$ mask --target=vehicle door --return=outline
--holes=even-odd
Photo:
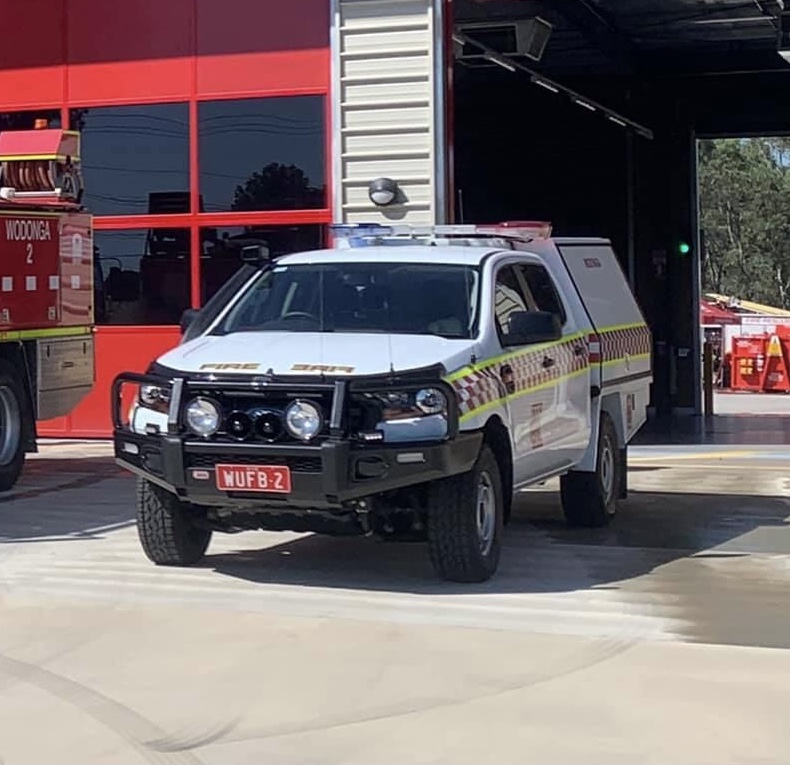
[[[526,293],[523,280],[518,275],[513,262],[500,266],[494,276],[494,309],[496,330],[500,346],[501,359],[496,369],[505,390],[511,416],[511,437],[514,454],[514,484],[519,485],[552,472],[556,455],[552,452],[551,433],[555,430],[556,406],[556,385],[546,383],[553,375],[552,367],[553,347],[522,345],[514,346],[508,339],[511,313],[537,310],[536,304]]]
[[[557,469],[574,464],[580,460],[586,451],[590,435],[589,416],[590,404],[590,380],[587,344],[569,306],[568,300],[543,262],[518,263],[515,268],[528,301],[539,310],[555,314],[562,327],[563,339],[549,356],[553,363],[554,379],[555,409],[550,432],[546,433],[547,448],[552,451],[551,464]]]

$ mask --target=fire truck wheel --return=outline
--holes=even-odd
[[[496,572],[500,557],[503,528],[504,505],[499,465],[490,447],[484,446],[471,472],[433,482],[429,487],[428,521],[427,525],[429,552],[436,573],[444,580],[467,583],[485,582]]]
[[[144,551],[149,560],[158,565],[175,566],[187,566],[195,564],[203,558],[211,539],[212,534],[211,530],[198,527],[190,515],[188,506],[168,491],[142,478],[138,478],[137,505],[137,524],[139,537]]]
[[[566,521],[570,526],[591,528],[607,526],[617,510],[617,502],[621,493],[622,467],[615,427],[609,415],[602,412],[599,429],[598,452],[595,472],[571,472],[561,477],[561,500]]]
[[[14,487],[22,471],[25,459],[24,426],[26,406],[26,396],[19,383],[19,374],[15,368],[7,362],[0,360],[0,491],[7,491]]]

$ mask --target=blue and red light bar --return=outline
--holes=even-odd
[[[410,240],[463,239],[502,239],[528,242],[537,239],[550,239],[552,232],[552,223],[543,221],[509,221],[497,224],[417,226],[404,225],[362,224],[336,224],[329,227],[333,236],[339,246],[352,247],[362,247],[385,244],[407,244]]]

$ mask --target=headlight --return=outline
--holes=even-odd
[[[170,395],[170,388],[153,385],[141,385],[139,392],[139,400],[142,405],[150,408],[159,409],[165,408],[169,405]]]
[[[187,424],[194,433],[202,437],[207,437],[212,435],[217,432],[220,426],[221,418],[221,413],[219,407],[209,399],[199,397],[192,400],[186,407],[185,414]]]
[[[291,435],[303,441],[309,441],[319,433],[323,424],[323,419],[321,411],[316,405],[308,401],[297,400],[289,405],[285,413],[285,421],[286,427]]]
[[[426,388],[418,391],[415,396],[415,404],[418,409],[426,414],[439,414],[445,412],[448,404],[446,396],[441,390],[434,388]]]

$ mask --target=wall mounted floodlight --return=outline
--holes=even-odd
[[[368,193],[370,199],[376,206],[383,207],[393,204],[397,198],[399,189],[398,185],[394,180],[384,177],[373,180],[369,185]]]

